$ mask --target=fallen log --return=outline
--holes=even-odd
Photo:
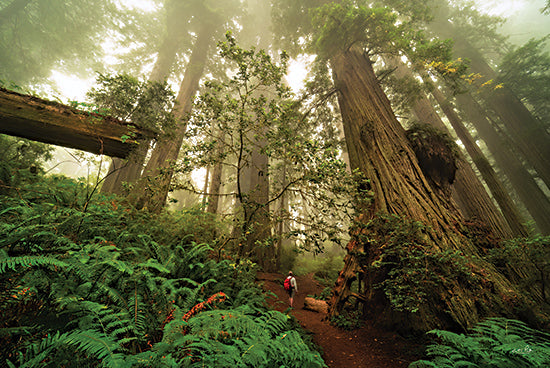
[[[155,134],[151,131],[119,120],[109,116],[84,111],[59,103],[45,100],[34,96],[22,94],[0,88],[0,133],[24,138],[45,143],[78,149],[97,154],[101,154],[113,157],[126,158],[132,150],[138,146],[140,140],[153,138]]]
[[[304,301],[304,309],[324,314],[328,314],[328,305],[326,301],[320,300],[315,299],[311,297],[306,297]]]

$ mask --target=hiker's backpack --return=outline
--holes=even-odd
[[[284,280],[284,288],[286,291],[290,291],[292,287],[291,284],[291,278],[290,276],[288,277]]]

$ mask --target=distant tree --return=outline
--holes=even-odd
[[[548,41],[548,37],[540,39],[532,39],[522,46],[513,49],[505,55],[499,64],[498,73],[499,73],[498,82],[502,83],[511,89],[530,109],[536,117],[540,119],[547,128],[550,127],[550,55],[545,49]]]
[[[152,82],[162,83],[170,79],[174,79],[177,72],[178,55],[187,53],[190,42],[185,38],[189,31],[190,4],[178,2],[173,0],[164,0],[157,12],[158,17],[164,21],[151,25],[142,18],[140,24],[136,25],[141,47],[135,47],[136,37],[132,45],[126,40],[121,40],[121,46],[134,50],[126,55],[120,65],[114,66],[117,70],[134,75],[141,75],[144,67],[147,63],[154,63],[149,79]],[[116,158],[112,159],[108,175],[105,179],[101,191],[119,194],[125,194],[129,191],[123,186],[134,183],[140,178],[148,150],[153,142],[143,142],[139,150],[135,151],[131,157],[125,160]],[[149,16],[154,19],[155,14]],[[152,54],[151,50],[158,50]]]
[[[327,218],[337,218],[349,216],[351,196],[354,190],[351,178],[346,172],[344,163],[337,159],[337,152],[332,142],[320,139],[314,128],[316,122],[300,112],[300,103],[292,99],[291,91],[283,83],[287,59],[283,54],[279,65],[263,50],[246,50],[239,47],[233,37],[229,35],[227,41],[219,44],[220,52],[233,75],[227,82],[208,81],[204,93],[200,95],[191,120],[190,132],[193,144],[198,149],[201,159],[212,164],[224,163],[227,178],[234,178],[236,188],[234,193],[225,193],[235,197],[238,205],[236,241],[238,255],[249,256],[267,270],[274,270],[277,258],[271,227],[277,216],[289,216],[288,212],[283,213],[270,211],[270,206],[283,196],[292,193],[301,197],[302,204],[296,206],[308,207],[312,214],[310,218],[291,216],[291,220],[300,222],[291,235],[313,245],[313,250],[321,248],[324,240],[330,239],[335,241],[343,235],[338,227],[327,222]],[[266,197],[254,195],[258,188],[249,185],[250,165],[256,165],[255,156],[260,152],[269,158],[270,165],[265,171],[259,170],[257,175],[270,177],[270,190]],[[257,224],[265,218],[270,222]]]
[[[177,161],[182,142],[187,128],[187,116],[191,111],[194,99],[199,87],[199,82],[208,64],[209,50],[214,42],[214,38],[241,9],[237,1],[225,1],[222,6],[215,7],[207,0],[196,0],[189,3],[187,9],[194,14],[190,27],[195,32],[195,41],[185,69],[185,73],[178,92],[174,114],[177,120],[177,127],[173,136],[159,140],[153,150],[142,175],[142,178],[133,189],[131,197],[138,208],[147,208],[154,212],[159,212],[165,205],[171,182],[174,174],[177,169]]]
[[[470,62],[471,74],[470,83],[475,86],[476,98],[487,110],[487,114],[498,120],[512,143],[515,150],[535,169],[537,174],[546,185],[550,185],[550,169],[547,163],[547,159],[550,155],[550,136],[545,127],[513,90],[506,85],[497,85],[498,73],[492,66],[498,63],[500,56],[506,53],[508,45],[495,35],[490,42],[480,34],[487,30],[487,34],[495,34],[494,30],[495,26],[486,21],[478,22],[479,18],[487,19],[471,8],[471,4],[465,7],[453,8],[445,1],[438,1],[438,11],[432,22],[428,25],[431,32],[439,37],[452,38],[454,42],[454,49],[457,57],[467,58]],[[492,54],[486,51],[488,44],[497,46],[491,46]],[[462,17],[463,12],[468,16]]]
[[[175,121],[171,111],[175,102],[175,97],[166,81],[162,82],[141,81],[137,78],[124,74],[112,76],[99,74],[96,81],[96,85],[87,94],[93,103],[101,109],[102,113],[112,116],[123,121],[129,122],[152,131],[159,135],[169,135],[174,129]],[[137,161],[146,154],[149,142],[143,142],[132,154],[129,164]],[[113,183],[107,192],[123,194],[122,183]],[[117,170],[111,171],[104,180],[108,180],[111,175],[116,175]],[[119,175],[118,180],[123,180]],[[116,162],[122,163],[122,159]]]

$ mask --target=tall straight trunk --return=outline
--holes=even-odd
[[[101,188],[101,192],[121,195],[125,194],[124,183],[128,183],[133,184],[141,177],[146,155],[152,141],[143,141],[141,145],[140,149],[135,151],[128,159],[113,158],[107,175]],[[177,18],[179,14],[175,12],[169,12],[169,8],[167,11],[167,31],[159,51],[158,56],[149,79],[154,82],[162,82],[166,80],[175,61],[180,40],[178,34],[176,27],[177,23],[174,18]]]
[[[131,195],[137,208],[147,208],[153,212],[159,212],[164,207],[174,172],[174,168],[187,127],[186,118],[191,111],[194,97],[199,87],[199,81],[202,76],[215,29],[213,25],[205,21],[198,33],[190,59],[187,65],[177,98],[177,104],[174,113],[178,124],[173,136],[160,139],[155,146],[141,178]]]
[[[275,252],[274,244],[266,243],[266,240],[271,237],[271,220],[269,208],[269,195],[268,156],[262,153],[260,149],[262,142],[259,142],[261,145],[254,148],[251,155],[251,172],[249,178],[249,186],[250,190],[247,194],[248,212],[247,210],[248,217],[247,221],[249,234],[246,237],[246,247],[251,250],[256,262],[261,266],[264,271],[271,272],[276,271],[275,266]]]
[[[223,171],[223,162],[219,161],[220,162],[215,163],[213,167],[210,185],[208,204],[206,210],[208,213],[212,213],[214,214],[218,212],[219,201],[222,175]],[[225,132],[221,131],[219,134],[218,139],[216,146],[216,156],[221,158],[225,144]]]
[[[425,224],[425,242],[434,252],[459,251],[482,268],[494,287],[492,292],[485,290],[485,303],[490,303],[495,310],[507,308],[501,304],[502,295],[513,295],[514,286],[491,265],[480,259],[475,245],[462,235],[458,226],[462,219],[457,216],[451,204],[434,193],[422,173],[414,153],[407,141],[404,130],[393,114],[389,101],[379,85],[370,61],[357,46],[331,57],[331,64],[335,86],[339,92],[338,98],[352,169],[359,169],[367,177],[375,200],[359,217],[358,221],[367,222],[378,213],[395,214],[411,220],[419,221]],[[410,328],[422,330],[445,327],[450,325],[468,327],[477,322],[485,312],[470,301],[479,296],[478,292],[461,284],[459,280],[448,280],[453,283],[452,291],[441,288],[433,291],[439,294],[439,301],[427,300],[416,313],[402,314],[392,311],[391,306],[383,291],[373,287],[384,275],[367,267],[374,261],[381,250],[362,242],[356,233],[347,247],[348,251],[344,266],[334,288],[331,303],[331,315],[337,315],[351,294],[350,286],[360,272],[365,274],[365,295],[361,296],[381,324],[407,323]],[[357,253],[367,256],[366,264],[359,264]]]
[[[211,170],[211,166],[209,164],[206,168],[203,190],[202,199],[202,210],[206,212],[207,199],[207,195],[209,187],[209,183]]]
[[[265,135],[267,128],[263,131],[254,132],[247,138],[250,143],[250,160],[246,169],[247,175],[244,179],[248,181],[248,191],[244,192],[246,200],[243,206],[245,217],[243,225],[243,250],[248,254],[266,271],[275,271],[276,257],[274,245],[267,241],[271,236],[271,218],[269,208],[269,157],[261,151],[266,144]],[[249,0],[248,5],[249,17],[245,21],[245,28],[254,31],[245,35],[245,39],[257,48],[269,51],[272,43],[272,36],[270,28],[270,7],[269,2],[258,0]],[[272,92],[268,91],[262,91],[269,99]]]
[[[524,222],[517,208],[496,173],[483,153],[474,141],[467,129],[464,126],[460,118],[451,105],[437,88],[433,88],[432,94],[448,118],[458,137],[464,145],[468,153],[484,179],[492,193],[515,236],[522,237],[527,235],[528,233],[523,223]]]
[[[484,109],[468,94],[461,94],[455,97],[459,107],[468,120],[472,123],[481,139],[485,142],[497,165],[506,176],[517,194],[529,213],[533,218],[539,230],[544,234],[550,235],[550,201],[523,164],[517,154],[510,150],[510,145],[506,137],[495,129],[495,125],[489,121]]]
[[[288,193],[284,192],[279,200],[279,207],[277,213],[278,223],[277,221],[276,233],[277,243],[275,249],[275,253],[276,257],[275,266],[278,271],[281,267],[281,257],[283,248],[287,242],[285,242],[285,231],[288,231],[288,220],[289,206]],[[284,188],[288,184],[286,164],[283,164],[282,176],[282,180],[281,187]]]
[[[513,237],[513,232],[500,211],[495,205],[481,182],[468,162],[463,154],[460,154],[457,164],[457,170],[454,183],[452,187],[453,197],[464,217],[468,219],[475,219],[482,222],[488,226],[497,237],[504,239],[509,239]],[[422,92],[415,101],[412,108],[415,115],[418,120],[423,123],[428,124],[442,131],[448,132],[447,126],[444,123],[427,96]],[[396,69],[395,73],[397,77],[402,78],[406,76],[412,76],[412,71],[405,65],[397,59],[393,58],[390,62]]]
[[[550,166],[547,161],[550,156],[550,135],[536,117],[529,111],[518,97],[507,86],[494,90],[491,83],[488,87],[481,87],[481,97],[503,124],[516,148],[536,171],[545,184],[550,188]],[[445,14],[434,20],[432,30],[443,38],[453,38],[457,57],[469,58],[471,72],[480,74],[482,77],[478,83],[480,85],[488,81],[498,81],[498,76],[481,54],[461,33],[456,30]],[[445,13],[445,6],[439,10]]]

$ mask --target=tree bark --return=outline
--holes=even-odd
[[[515,236],[520,237],[527,236],[527,231],[523,223],[524,221],[512,200],[490,164],[465,127],[451,105],[437,88],[433,88],[432,94],[445,113],[459,138],[465,146],[468,153],[484,179],[501,209],[503,214],[507,221]]]
[[[275,256],[274,245],[267,242],[271,235],[271,224],[269,208],[269,177],[268,156],[261,153],[262,142],[257,142],[260,144],[252,149],[249,182],[249,190],[246,203],[247,207],[246,213],[248,217],[245,222],[246,239],[245,246],[252,255],[254,259],[262,268],[266,272],[275,272]]]
[[[151,140],[142,142],[142,147],[131,156],[128,160],[124,160],[117,158],[113,158],[107,175],[101,189],[101,193],[112,193],[120,195],[127,194],[122,183],[135,183],[141,176],[147,152],[151,144]],[[170,71],[175,61],[178,48],[181,38],[178,31],[178,20],[183,15],[173,10],[170,5],[167,5],[166,15],[167,31],[159,51],[158,56],[149,79],[155,82],[162,82],[170,75]],[[168,3],[173,5],[173,2]]]
[[[520,160],[520,158],[510,149],[511,145],[507,140],[505,135],[501,134],[495,129],[495,125],[489,121],[484,109],[468,94],[461,94],[456,96],[457,103],[462,112],[475,128],[480,138],[484,141],[495,160],[497,165],[506,176],[517,194],[534,220],[541,233],[548,235],[550,234],[550,201]]]
[[[516,95],[505,86],[496,90],[492,88],[494,83],[480,89],[480,95],[487,105],[505,126],[511,140],[519,151],[536,171],[548,188],[550,188],[550,166],[547,161],[550,156],[550,136],[539,120],[535,118]],[[457,56],[469,58],[471,72],[480,74],[482,78],[476,84],[481,85],[489,81],[495,82],[499,79],[497,74],[478,51],[461,33],[456,31],[444,14],[434,20],[432,28],[436,33],[444,38],[453,38]],[[445,7],[441,9],[445,14]]]
[[[404,131],[391,110],[390,103],[379,84],[370,61],[356,45],[352,48],[330,58],[335,86],[339,92],[338,98],[352,169],[360,169],[368,180],[374,197],[373,203],[359,216],[358,221],[366,223],[378,213],[395,214],[410,220],[419,221],[426,225],[425,241],[433,251],[459,251],[479,266],[493,285],[493,289],[484,291],[485,302],[491,305],[495,313],[503,312],[502,297],[515,295],[515,287],[491,265],[478,258],[478,249],[461,234],[459,227],[462,219],[455,215],[451,204],[436,196],[423,176],[414,153],[408,144]],[[453,290],[438,290],[439,300],[427,300],[416,313],[401,314],[393,311],[383,291],[372,287],[385,276],[367,267],[376,259],[376,254],[382,249],[372,249],[355,235],[349,243],[344,267],[336,283],[331,301],[331,315],[337,315],[350,295],[349,286],[360,272],[365,274],[366,293],[364,297],[379,323],[387,326],[406,323],[408,328],[425,331],[433,328],[470,327],[486,313],[471,301],[477,299],[482,289],[474,290],[461,284],[458,280],[453,280]],[[366,264],[359,264],[357,254],[364,254],[367,258]]]
[[[135,126],[110,117],[81,111],[65,105],[18,93],[0,88],[0,133],[21,137],[45,143],[78,149],[93,153],[122,158],[126,157],[144,141],[154,136],[153,132]],[[130,132],[136,135],[134,139],[122,139]]]
[[[214,214],[218,212],[219,198],[220,195],[221,181],[223,170],[223,163],[220,158],[223,152],[225,144],[225,132],[221,131],[219,134],[216,149],[216,155],[220,161],[216,163],[213,167],[211,180],[210,184],[209,197],[206,212]]]
[[[159,212],[164,207],[174,172],[174,168],[187,127],[186,119],[187,115],[191,111],[194,97],[199,87],[199,81],[202,76],[215,27],[205,20],[199,32],[190,59],[187,65],[177,98],[177,103],[174,115],[179,123],[172,137],[159,140],[155,146],[141,178],[131,196],[137,208],[147,208],[153,212]]]
[[[501,213],[492,200],[481,182],[470,165],[467,161],[465,156],[461,154],[457,162],[457,170],[455,180],[452,187],[453,191],[453,197],[464,217],[468,219],[475,219],[482,222],[488,226],[496,236],[502,239],[509,239],[514,236],[512,230]],[[420,122],[428,124],[440,130],[448,132],[447,126],[443,122],[426,95],[422,92],[415,101],[412,108],[416,117]],[[398,69],[394,72],[398,78],[402,78],[406,76],[412,76],[410,69],[398,60],[393,58],[389,63]]]

